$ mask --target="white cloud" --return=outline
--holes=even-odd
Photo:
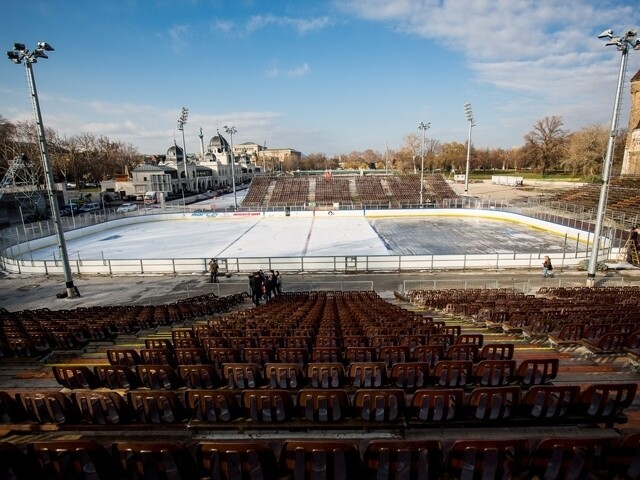
[[[250,32],[272,26],[276,26],[286,28],[291,28],[299,34],[306,34],[315,31],[320,30],[332,25],[332,20],[326,16],[308,19],[286,17],[271,15],[255,15],[250,17],[246,24],[246,28]]]
[[[304,64],[292,68],[286,71],[288,76],[297,77],[303,76],[307,75],[310,71],[310,69],[307,63],[302,63]]]

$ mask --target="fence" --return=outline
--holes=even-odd
[[[225,258],[222,271],[237,273],[266,269],[284,272],[386,272],[521,268],[527,269],[538,268],[544,255],[541,247],[537,252],[524,253],[494,253],[478,255],[405,255],[349,256]],[[566,236],[562,253],[549,254],[556,267],[562,268],[576,265],[590,256],[590,249],[579,249],[581,243],[589,245],[594,216],[592,211],[554,203],[543,204],[535,200],[516,206],[501,201],[461,198],[442,202],[441,206],[452,205],[459,214],[470,214],[469,208],[489,212],[516,213],[525,217],[580,230],[577,240],[572,245]],[[49,241],[50,245],[55,245],[53,224],[49,221],[6,229],[1,232],[2,252],[0,258],[0,268],[13,273],[58,275],[64,273],[61,259],[45,260],[25,259],[33,243]],[[73,274],[117,275],[124,274],[191,274],[205,272],[207,268],[207,258],[163,258],[142,260],[84,259],[69,259]],[[226,215],[242,215],[244,211],[194,209],[181,205],[164,208],[146,208],[124,215],[111,210],[75,217],[65,217],[63,226],[67,236],[78,236],[96,226],[116,220],[114,224],[135,223],[143,217],[148,221],[155,215],[172,213],[207,216]],[[620,222],[629,219],[611,218],[605,222],[605,239],[598,256],[604,259],[616,254],[626,231],[620,228]]]

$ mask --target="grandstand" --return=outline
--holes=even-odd
[[[435,479],[467,478],[466,471],[488,478],[636,478],[640,457],[640,418],[635,397],[640,377],[630,366],[640,358],[640,287],[581,288],[545,287],[535,295],[515,294],[511,289],[413,290],[386,301],[373,291],[287,293],[252,309],[246,294],[219,296],[205,294],[165,304],[86,307],[61,311],[42,309],[2,312],[0,414],[4,435],[0,440],[1,478],[94,478],[251,479],[320,478]]]
[[[317,207],[335,207],[360,209],[367,208],[403,208],[420,205],[420,175],[411,174],[402,176],[386,175],[369,175],[337,176],[313,175],[301,177],[277,176],[255,177],[242,204],[242,208],[297,207],[307,205],[313,205]],[[440,174],[425,174],[423,188],[423,204],[442,205],[444,200],[453,200],[459,197]]]

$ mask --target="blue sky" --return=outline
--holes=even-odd
[[[418,122],[432,122],[427,136],[445,142],[466,142],[467,126],[462,104],[471,101],[476,123],[472,137],[475,147],[518,147],[537,119],[560,114],[571,131],[592,124],[610,124],[621,54],[596,37],[610,27],[617,35],[640,26],[640,11],[635,0],[261,0],[23,0],[18,7],[5,9],[0,39],[6,51],[17,41],[32,49],[41,40],[57,49],[34,66],[45,126],[67,135],[86,132],[135,145],[141,153],[164,153],[173,143],[181,107],[190,109],[185,132],[188,152],[200,152],[198,134],[201,128],[206,142],[227,124],[237,128],[233,143],[252,142],[309,153],[342,154],[370,148],[377,151],[400,148],[407,133],[419,134]],[[0,63],[0,116],[13,121],[33,118],[23,68],[6,60]],[[628,80],[640,67],[640,51],[630,52],[620,126],[626,126],[629,106]]]

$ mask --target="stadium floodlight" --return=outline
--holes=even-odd
[[[466,158],[465,183],[464,190],[467,194],[468,190],[470,163],[471,139],[472,127],[476,125],[474,125],[474,118],[471,104],[468,102],[464,104],[464,109],[467,120],[469,123],[468,132],[467,153]]]
[[[638,39],[636,38],[637,32],[634,30],[627,31],[624,37],[618,37],[614,35],[612,30],[607,30],[598,36],[598,38],[609,38],[610,40],[606,45],[615,45],[621,53],[621,59],[615,98],[611,124],[611,128],[605,158],[603,163],[602,182],[598,204],[596,223],[594,233],[594,239],[592,245],[588,268],[587,285],[591,287],[595,286],[595,276],[601,240],[604,214],[606,209],[607,200],[610,178],[610,174],[616,137],[622,91],[629,49],[630,47],[636,50],[640,48]]]
[[[237,133],[237,129],[233,126],[229,127],[225,125],[224,128],[225,132],[230,135],[230,147],[231,163],[232,183],[233,187],[234,203],[235,211],[238,208],[236,191],[235,172],[235,160],[233,150],[233,134]]]
[[[189,186],[189,181],[187,167],[187,158],[185,137],[184,128],[187,122],[189,110],[185,107],[182,107],[180,116],[178,120],[178,124],[177,129],[182,132],[183,146],[183,160],[185,179],[185,183],[183,187],[183,200],[184,198],[184,192]],[[177,155],[176,157],[176,163],[177,161]],[[177,169],[177,163],[176,166]]]
[[[421,168],[420,187],[420,193],[419,200],[421,208],[423,205],[424,177],[424,159],[425,149],[426,131],[430,128],[431,124],[430,122],[425,123],[420,121],[418,128],[423,131],[422,140]]]
[[[45,176],[47,193],[56,236],[60,253],[65,281],[66,298],[74,298],[79,293],[74,285],[69,260],[61,219],[60,211],[56,193],[54,179],[46,141],[45,131],[42,118],[32,64],[37,62],[37,58],[48,58],[44,51],[53,51],[52,47],[44,42],[40,42],[37,49],[31,52],[27,50],[24,44],[14,43],[14,50],[7,52],[8,59],[17,64],[24,63],[27,76],[28,84],[36,125],[38,139]]]

